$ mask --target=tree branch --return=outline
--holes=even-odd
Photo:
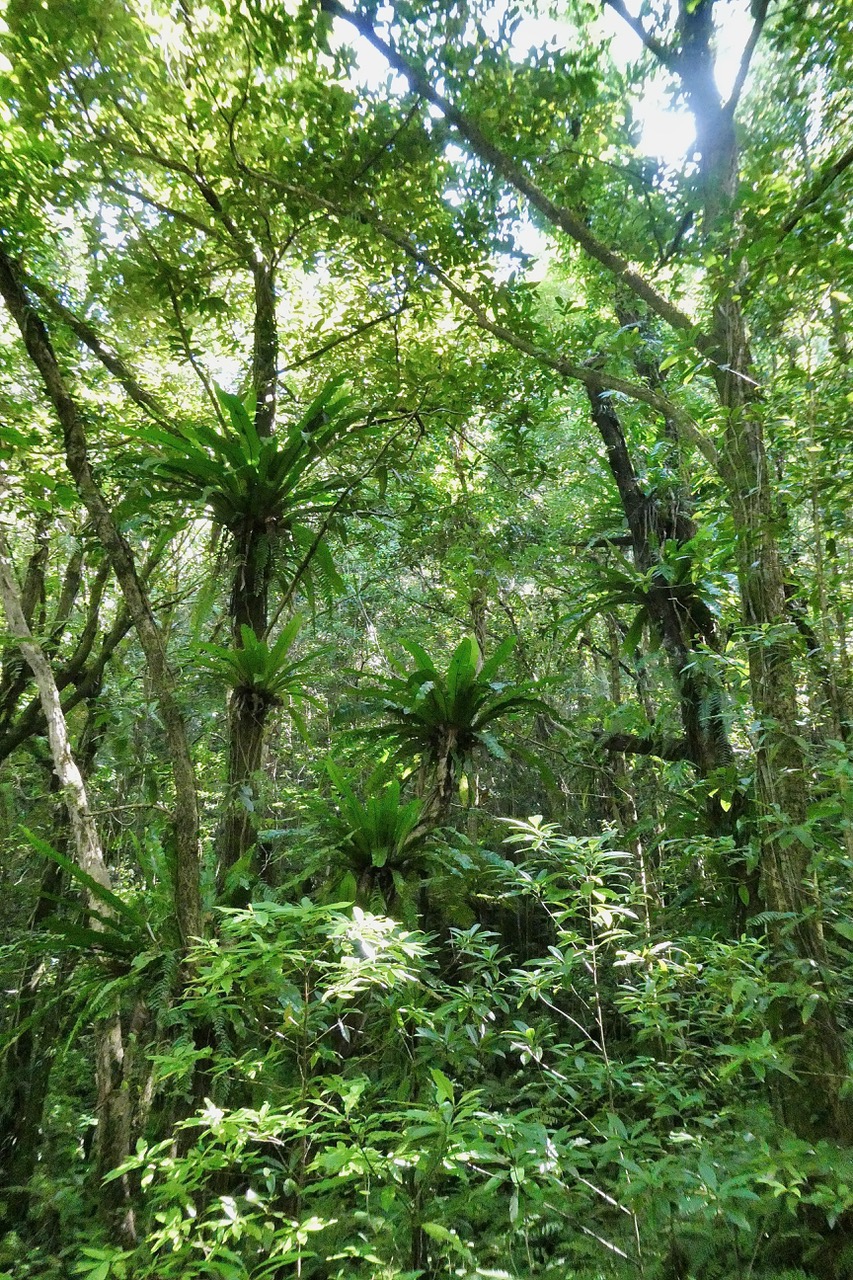
[[[91,517],[101,543],[110,558],[143,649],[163,722],[172,768],[176,800],[175,825],[176,862],[175,885],[175,907],[184,946],[201,933],[201,910],[199,876],[199,815],[195,779],[183,714],[177,702],[174,677],[167,658],[163,638],[136,567],[133,553],[117,525],[91,469],[85,427],[77,404],[68,390],[43,322],[31,305],[23,289],[16,266],[0,242],[0,292],[20,332],[28,356],[38,370],[62,428],[67,464],[80,496]]]
[[[164,278],[177,328],[187,360],[201,385],[219,423],[224,427],[225,420],[211,381],[204,367],[192,347],[191,334],[184,319],[179,297],[176,291],[167,264],[165,269]],[[149,242],[149,247],[157,261],[162,262],[160,256]]]
[[[117,616],[109,633],[104,636],[98,656],[89,667],[72,675],[68,667],[56,673],[57,686],[61,692],[73,684],[72,692],[62,700],[63,714],[67,717],[74,708],[99,691],[108,662],[118,645],[131,629],[133,624],[126,610],[122,609]],[[43,733],[44,721],[40,699],[36,697],[23,708],[14,722],[6,730],[0,724],[0,761],[4,760],[31,738]]]
[[[838,177],[853,164],[853,144],[841,156],[825,168],[802,198],[798,201],[789,215],[781,224],[779,239],[784,238],[793,230],[804,215],[819,199]]]
[[[424,71],[416,67],[379,35],[367,18],[349,12],[336,0],[321,0],[321,8],[348,22],[404,76],[417,93],[438,108],[469,144],[475,153],[528,199],[533,206],[554,226],[565,232],[591,257],[602,265],[638,297],[657,315],[678,331],[693,331],[697,328],[693,319],[662,295],[619,254],[612,250],[595,236],[581,217],[550,199],[517,162],[486,136],[477,124],[436,91]]]
[[[49,523],[48,514],[42,513],[37,520],[33,539],[34,547],[29,557],[20,594],[20,605],[27,627],[32,627],[36,605],[40,603],[44,608],[45,573],[49,558],[49,543],[47,534]],[[11,653],[4,647],[0,672],[0,722],[9,719],[29,680],[26,661],[21,659],[20,646],[15,645]],[[7,552],[11,565],[11,554]]]
[[[116,149],[123,156],[145,160],[163,170],[185,176],[200,195],[238,249],[243,263],[252,268],[256,260],[255,246],[244,236],[225,210],[216,192],[206,180],[201,172],[184,161],[162,154],[148,137],[135,130],[144,142],[144,146],[135,146],[102,130],[96,130],[94,136],[99,140]],[[201,221],[182,214],[186,221],[198,229],[213,234],[213,228],[208,227]],[[130,194],[146,203],[152,203],[151,199],[134,190]],[[163,206],[161,211],[173,217],[176,213],[171,207]]]
[[[729,475],[728,465],[715,446],[686,412],[667,398],[648,388],[590,366],[555,357],[491,318],[476,297],[445,273],[429,256],[405,236],[395,231],[370,211],[362,209],[343,209],[327,199],[294,184],[286,183],[270,175],[260,175],[250,170],[253,177],[263,177],[272,184],[341,218],[358,221],[373,228],[386,239],[397,246],[413,261],[424,268],[470,311],[479,327],[569,379],[578,381],[594,392],[613,391],[650,406],[672,422],[685,441],[698,449],[716,472],[726,479]]]
[[[846,151],[824,169],[810,186],[806,193],[796,203],[788,215],[779,225],[773,248],[762,256],[751,268],[741,288],[741,296],[746,300],[755,288],[761,283],[766,265],[771,260],[779,245],[796,227],[809,210],[842,174],[853,165],[853,144]]]
[[[174,208],[135,188],[129,186],[115,178],[105,177],[105,184],[115,191],[157,211],[169,218],[182,223],[208,236],[216,235],[216,228],[185,212]]]
[[[675,59],[673,53],[645,28],[641,20],[630,13],[622,0],[604,0],[605,6],[613,9],[626,23],[638,37],[646,49],[653,54],[660,63],[669,70],[674,70]]]
[[[653,756],[664,761],[672,762],[691,761],[691,756],[686,739],[678,739],[643,737],[627,733],[613,733],[597,738],[597,745],[606,751],[637,755]]]
[[[173,432],[178,430],[177,424],[157,397],[140,383],[119,354],[107,345],[92,326],[62,303],[53,291],[27,273],[22,277],[27,287],[47,305],[51,312],[73,331],[76,335],[117,380],[134,402],[149,413],[166,429]]]
[[[271,436],[274,429],[277,399],[277,369],[279,346],[279,339],[276,312],[275,279],[274,268],[270,262],[256,261],[253,266],[254,294],[252,384],[255,396],[255,428],[260,438]]]
[[[723,109],[732,118],[738,106],[755,50],[765,24],[770,0],[758,0],[757,9],[753,8],[754,16],[754,22],[743,51],[737,75],[730,96]]]
[[[405,236],[393,230],[370,210],[344,208],[302,186],[284,181],[271,174],[257,171],[245,163],[234,151],[234,158],[240,169],[248,176],[266,183],[340,219],[354,220],[373,227],[379,234],[402,250],[408,257],[426,270],[469,310],[479,326],[516,349],[570,379],[579,381],[593,392],[614,391],[646,404],[660,412],[680,434],[683,441],[696,447],[712,468],[730,485],[733,479],[732,467],[688,414],[665,397],[648,388],[582,364],[573,363],[551,355],[490,318],[475,296],[447,275],[428,255]],[[696,342],[700,349],[706,349],[712,341],[701,334]]]
[[[405,297],[399,306],[361,323],[346,333],[333,338],[279,371],[285,373],[301,368],[324,355],[339,346],[353,340],[377,326],[400,315],[409,306]]]
[[[4,532],[0,527],[0,595],[8,629],[15,638],[35,680],[47,727],[54,768],[60,783],[73,837],[76,862],[84,873],[106,889],[111,889],[111,882],[95,821],[91,813],[83,779],[71,750],[66,720],[60,702],[59,692],[48,659],[32,635],[21,605],[20,591],[16,581]],[[105,905],[90,888],[87,895],[92,927],[97,929],[102,927],[99,917]]]
[[[557,372],[566,378],[580,382],[591,392],[613,391],[650,406],[675,425],[683,440],[697,448],[716,472],[722,475],[728,468],[712,441],[702,433],[692,418],[670,400],[651,389],[597,369],[553,356],[490,317],[476,297],[450,277],[426,254],[405,237],[395,232],[370,214],[357,213],[353,215],[373,226],[387,239],[398,246],[414,261],[421,265],[470,311],[479,327],[511,346]]]
[[[72,709],[99,691],[107,665],[116,649],[134,625],[125,605],[120,607],[108,632],[103,636],[98,654],[91,664],[86,666],[97,634],[100,603],[111,566],[108,559],[104,558],[89,592],[87,614],[83,629],[72,656],[55,671],[56,684],[60,692],[73,685],[73,690],[62,703],[63,713],[67,716]],[[28,739],[42,732],[43,721],[39,699],[35,697],[22,711],[15,722],[7,727],[0,719],[0,761],[4,760]],[[146,582],[161,559],[164,546],[162,541],[141,569],[141,579]]]

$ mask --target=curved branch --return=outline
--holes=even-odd
[[[215,236],[216,228],[185,212],[177,209],[158,200],[153,197],[114,178],[105,176],[105,184],[113,190],[157,211],[170,219],[188,226],[207,236]]]
[[[766,21],[770,0],[758,0],[757,9],[753,10],[755,14],[753,25],[742,54],[740,64],[730,96],[723,109],[730,117],[734,115],[741,96],[756,47]]]
[[[332,338],[280,370],[279,373],[285,373],[301,368],[324,355],[339,346],[347,343],[362,335],[377,326],[401,315],[409,305],[407,299],[404,298],[399,306],[383,313],[359,324],[344,334]]]
[[[20,332],[27,355],[37,369],[62,429],[67,465],[82,500],[91,517],[99,539],[110,558],[142,646],[161,713],[171,762],[176,798],[175,827],[176,862],[175,904],[182,941],[186,947],[201,931],[201,907],[199,877],[199,814],[195,778],[183,714],[177,700],[174,676],[167,657],[162,632],[154,616],[132,552],[120,530],[92,471],[85,428],[78,404],[68,390],[44,324],[31,305],[20,280],[17,267],[0,242],[0,292]]]
[[[406,237],[399,234],[370,214],[361,211],[350,215],[372,226],[382,235],[430,273],[437,280],[470,312],[479,327],[511,346],[571,380],[578,381],[594,394],[611,391],[648,405],[673,423],[683,439],[698,449],[716,472],[725,478],[729,467],[712,442],[685,411],[664,396],[644,386],[581,363],[576,363],[550,354],[489,316],[477,298],[440,268],[427,254],[419,249]]]
[[[627,733],[613,733],[597,738],[597,745],[608,752],[650,756],[669,762],[691,761],[692,757],[686,739],[678,739],[643,737]]]
[[[51,312],[67,326],[118,381],[133,401],[147,412],[167,430],[176,432],[177,424],[157,397],[140,383],[119,354],[107,345],[90,323],[68,308],[51,289],[30,275],[26,274],[22,276],[27,288],[44,302]]]
[[[761,256],[751,268],[741,288],[742,298],[748,299],[756,287],[760,286],[767,263],[771,261],[779,245],[797,226],[802,219],[824,194],[840,175],[853,165],[853,144],[822,171],[805,193],[795,204],[786,218],[780,223],[772,248]]]
[[[638,37],[646,49],[653,54],[660,63],[669,70],[674,70],[675,56],[654,36],[645,28],[640,18],[633,16],[628,10],[623,0],[604,0],[604,4],[618,14]]]
[[[72,690],[62,701],[63,714],[67,716],[74,708],[100,691],[107,666],[118,646],[132,628],[133,623],[125,605],[121,604],[108,631],[103,634],[97,655],[89,661],[98,631],[100,605],[111,568],[109,561],[105,556],[87,593],[87,613],[79,639],[71,656],[55,670],[55,681],[60,693],[72,686]],[[14,722],[7,724],[7,717],[0,718],[0,763],[30,738],[43,734],[44,724],[39,697],[34,697],[22,710]],[[140,571],[141,580],[146,584],[162,558],[166,540],[161,539]],[[52,645],[58,641],[57,628],[59,619],[66,616],[59,607],[50,638]]]
[[[673,423],[684,441],[696,447],[713,469],[729,484],[732,478],[731,467],[712,442],[685,411],[664,396],[644,386],[580,363],[576,363],[551,355],[490,317],[477,298],[451,277],[407,237],[391,228],[371,211],[363,209],[346,209],[304,188],[250,168],[242,160],[239,165],[246,173],[342,219],[353,220],[374,228],[381,236],[400,249],[413,261],[422,267],[470,312],[479,327],[570,380],[577,380],[593,392],[612,391],[649,405]]]
[[[657,315],[676,330],[693,332],[697,327],[693,319],[656,290],[626,259],[599,240],[581,217],[550,199],[517,162],[485,135],[478,124],[453,105],[433,87],[428,76],[382,38],[366,18],[349,12],[338,0],[321,0],[322,9],[348,22],[403,75],[418,94],[439,109],[477,155],[527,198],[549,223],[563,231],[649,307]]]
[[[780,239],[784,238],[795,228],[802,217],[820,198],[839,176],[853,164],[853,144],[845,152],[825,168],[803,196],[796,204],[789,215],[780,225]]]

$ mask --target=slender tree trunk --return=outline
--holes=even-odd
[[[644,928],[647,938],[651,935],[650,907],[652,902],[652,884],[644,844],[638,829],[639,821],[632,778],[623,752],[613,752],[610,757],[611,763],[610,775],[605,782],[611,799],[613,816],[634,861],[637,879],[641,895]],[[618,707],[622,702],[621,674],[621,639],[614,616],[608,615],[608,636],[610,651],[610,700]]]
[[[256,793],[255,778],[261,766],[271,702],[247,689],[235,688],[229,702],[227,751],[228,765],[225,808],[217,839],[217,881],[221,891],[230,870],[247,857],[257,840]],[[248,516],[233,545],[234,569],[229,607],[233,645],[242,647],[242,627],[249,627],[259,639],[266,639],[269,627],[269,594],[272,577],[273,533],[265,523]],[[270,437],[274,432],[277,395],[278,336],[275,309],[275,276],[272,263],[259,262],[253,269],[255,305],[252,380],[256,400],[255,426],[260,438]]]
[[[79,408],[67,389],[44,324],[27,299],[14,263],[0,244],[0,293],[19,329],[28,354],[39,372],[63,430],[67,465],[105,551],[109,555],[146,658],[165,731],[175,789],[175,911],[184,947],[202,932],[199,868],[199,818],[195,778],[183,714],[178,704],[174,678],[165,651],[162,636],[137,570],[131,549],[118,528],[91,469],[86,433]]]
[[[273,262],[262,261],[253,263],[255,310],[253,329],[253,356],[252,383],[256,398],[255,424],[258,435],[262,438],[273,435],[275,423],[277,399],[278,332],[276,319],[275,274]]]
[[[821,903],[810,867],[811,852],[798,833],[806,824],[811,786],[802,742],[795,673],[798,653],[787,607],[785,576],[777,539],[772,480],[768,465],[762,407],[736,279],[737,225],[721,231],[733,205],[738,175],[738,152],[732,112],[721,102],[714,75],[714,0],[680,1],[682,49],[675,65],[696,122],[706,237],[716,237],[726,266],[711,281],[715,296],[711,356],[718,393],[725,415],[723,461],[736,537],[739,581],[748,654],[752,702],[759,727],[755,763],[760,846],[760,884],[765,906],[793,922],[790,930],[774,928],[780,974],[794,983],[803,981],[803,961],[813,974],[809,981],[818,1002],[805,1025],[796,999],[780,1001],[780,1032],[798,1037],[797,1068],[802,1081],[793,1089],[786,1084],[781,1096],[786,1121],[799,1133],[825,1135],[853,1143],[853,1103],[841,1094],[847,1080],[847,1051],[836,1014],[834,990],[821,925]]]
[[[62,791],[70,825],[75,861],[91,881],[111,891],[111,879],[80,770],[74,757],[56,683],[48,660],[33,638],[22,608],[5,536],[0,529],[0,595],[8,629],[16,639],[35,680],[45,716],[53,764]],[[131,1145],[129,1092],[124,1086],[125,1053],[119,1008],[115,1006],[98,1016],[94,1028],[98,1126],[96,1166],[101,1175],[117,1167],[130,1153]],[[129,1239],[135,1235],[128,1187],[119,1180],[110,1184],[106,1198],[110,1208],[121,1212],[120,1230]],[[105,904],[93,888],[86,893],[91,929],[102,932]]]

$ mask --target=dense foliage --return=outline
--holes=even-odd
[[[848,1280],[853,1273],[853,1089],[850,1076],[853,825],[851,415],[851,29],[846,11],[801,0],[559,0],[559,4],[328,0],[9,0],[0,10],[0,601],[4,618],[0,678],[0,1277],[45,1280],[521,1279]]]

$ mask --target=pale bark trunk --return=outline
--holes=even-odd
[[[52,759],[62,791],[71,831],[76,863],[91,880],[110,891],[111,879],[83,779],[71,749],[68,731],[52,669],[39,644],[34,639],[25,618],[5,536],[0,529],[0,594],[9,632],[15,637],[36,683],[46,722]],[[130,1112],[128,1091],[124,1086],[125,1053],[119,1009],[115,1007],[99,1017],[94,1026],[98,1125],[97,1132],[97,1168],[102,1175],[115,1168],[130,1154]],[[133,1237],[133,1212],[128,1201],[128,1188],[113,1182],[113,1207],[121,1211],[123,1235]],[[94,888],[86,891],[90,927],[98,932],[104,928],[101,917],[108,912]]]
[[[651,935],[651,921],[650,908],[653,902],[652,883],[643,841],[639,831],[639,822],[632,776],[629,772],[624,753],[616,751],[611,754],[611,768],[605,784],[610,799],[612,813],[628,852],[632,854],[641,895],[642,920],[647,941]],[[612,614],[607,619],[610,656],[609,670],[610,700],[616,707],[622,703],[621,658],[621,637]]]
[[[144,653],[162,717],[175,787],[175,912],[184,947],[202,933],[199,867],[199,818],[195,779],[183,715],[177,701],[174,678],[165,651],[162,636],[137,570],[132,551],[119,530],[93,474],[89,460],[87,437],[79,408],[67,389],[44,325],[29,302],[21,284],[17,268],[5,250],[0,245],[0,293],[18,327],[30,359],[38,369],[63,431],[67,464],[81,498],[92,519],[100,541],[111,560]]]
[[[8,629],[16,639],[35,680],[45,717],[54,767],[62,787],[78,865],[87,875],[106,888],[110,888],[110,875],[104,859],[95,822],[90,811],[84,782],[72,753],[60,697],[49,662],[33,637],[22,610],[19,591],[4,533],[0,529],[0,591]],[[90,909],[101,911],[103,906],[89,890],[88,901]]]

